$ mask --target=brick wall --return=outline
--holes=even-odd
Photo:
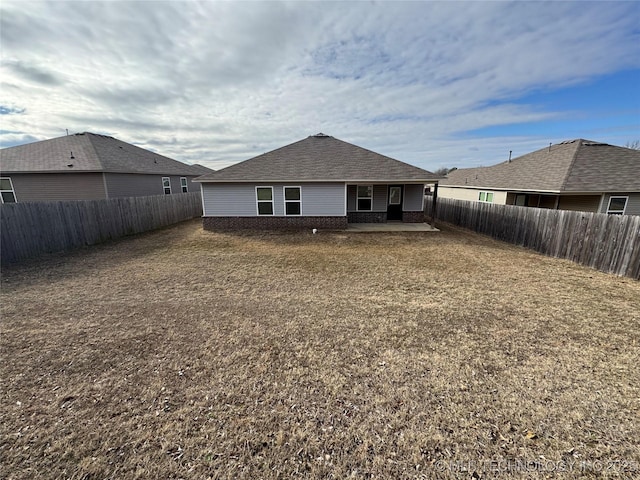
[[[258,216],[254,217],[203,217],[203,229],[213,231],[246,230],[296,230],[317,228],[322,229],[339,230],[347,228],[347,217],[299,217]]]
[[[387,223],[387,212],[348,212],[348,223]]]
[[[425,221],[425,217],[424,212],[418,211],[414,211],[416,212],[403,212],[402,219],[403,222],[408,223],[422,223]]]

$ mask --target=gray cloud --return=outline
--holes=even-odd
[[[3,2],[0,33],[3,49],[1,104],[10,109],[26,109],[24,114],[11,115],[7,129],[40,138],[59,135],[66,128],[75,131],[95,130],[143,145],[179,159],[219,167],[321,131],[428,168],[443,165],[443,158],[474,164],[502,154],[506,146],[528,148],[542,142],[535,136],[473,138],[474,151],[459,139],[464,132],[495,126],[559,119],[567,114],[518,101],[530,92],[556,89],[627,69],[640,69],[637,4],[548,3],[526,2],[419,3],[133,2],[52,2],[28,4]]]

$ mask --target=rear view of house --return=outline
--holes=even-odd
[[[213,171],[202,166],[192,166],[118,140],[112,137],[90,133],[80,133],[0,150],[0,195],[3,203],[68,200],[87,200],[136,196],[175,194],[198,191],[199,187],[191,181],[203,173]]]
[[[318,134],[196,179],[202,186],[204,228],[211,230],[240,229],[317,228],[346,228],[348,223],[415,222],[424,222],[424,191],[426,183],[437,183],[440,177],[425,170],[323,134]]]
[[[617,214],[640,215],[640,151],[581,139],[559,143],[493,166],[455,170],[449,173],[448,178],[440,182],[439,197],[494,203],[544,208]]]

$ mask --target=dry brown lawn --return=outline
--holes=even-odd
[[[640,478],[640,282],[612,276],[448,227],[440,233],[383,234],[307,233],[233,235],[204,232],[195,220],[157,232],[3,269],[1,299],[0,477],[9,479],[80,478],[359,478]]]

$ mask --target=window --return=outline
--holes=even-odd
[[[628,201],[628,196],[610,196],[607,211],[608,214],[616,214],[621,215],[625,213],[627,201]]]
[[[357,185],[357,211],[371,211],[372,209],[373,185]]]
[[[187,179],[186,177],[181,177],[180,180],[182,193],[186,193],[188,192]]]
[[[273,202],[273,187],[256,187],[257,211],[258,215],[274,215]]]
[[[170,178],[168,177],[162,177],[163,188],[164,190],[164,194],[171,194],[171,187]]]
[[[15,194],[12,183],[11,178],[7,177],[2,177],[4,178],[0,178],[0,196],[2,203],[16,203],[16,199]]]
[[[402,187],[394,186],[393,186],[389,188],[389,204],[392,205],[400,205],[401,201],[402,193]]]
[[[301,215],[301,187],[284,187],[285,214],[286,215]]]
[[[493,201],[493,192],[479,192],[479,201],[481,202],[492,203]]]

